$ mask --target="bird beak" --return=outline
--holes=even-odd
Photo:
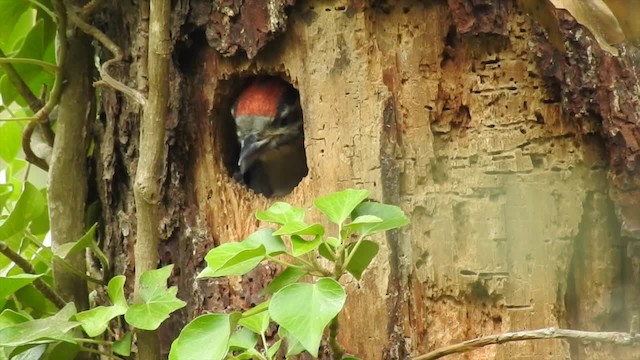
[[[255,133],[251,133],[244,138],[241,143],[241,147],[238,164],[241,174],[245,174],[248,170],[256,161],[260,155],[264,147],[268,144],[269,140],[268,139],[258,139]]]

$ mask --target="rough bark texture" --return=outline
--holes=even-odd
[[[95,118],[95,100],[92,90],[91,80],[94,75],[92,68],[93,51],[89,37],[82,33],[69,32],[74,36],[68,37],[69,46],[67,56],[69,60],[64,70],[66,79],[59,105],[59,118],[49,174],[49,186],[48,190],[52,240],[54,248],[63,244],[76,241],[84,235],[85,229],[84,217],[87,200],[87,180],[88,176],[86,154],[90,139],[90,119]],[[71,273],[58,263],[54,262],[53,270],[55,274],[55,288],[66,301],[74,301],[77,308],[82,311],[88,308],[88,292],[86,284],[76,275]],[[67,261],[82,274],[86,272],[86,258],[83,252],[68,256]]]
[[[177,264],[174,280],[188,306],[165,326],[166,345],[186,321],[203,312],[241,309],[261,302],[260,290],[277,269],[267,265],[241,278],[194,280],[207,251],[220,243],[239,240],[257,228],[254,210],[266,208],[271,201],[253,194],[230,177],[238,151],[229,109],[246,76],[257,73],[279,74],[292,82],[301,93],[309,174],[285,201],[308,207],[316,196],[347,187],[368,188],[376,199],[401,205],[411,218],[411,226],[375,239],[382,245],[380,254],[361,282],[347,281],[349,296],[339,338],[348,351],[364,359],[397,359],[477,336],[516,330],[556,326],[593,330],[628,330],[630,317],[639,310],[640,259],[632,221],[637,219],[637,194],[638,82],[628,57],[616,59],[601,52],[586,31],[566,17],[562,22],[568,47],[564,55],[546,43],[534,21],[509,1],[452,0],[448,1],[344,2],[299,1],[290,11],[286,32],[266,43],[280,27],[263,25],[266,18],[284,24],[285,1],[206,1],[176,2],[172,35],[176,41],[170,122],[166,123],[168,154],[163,210],[161,259]],[[137,108],[109,90],[104,95],[105,118],[98,131],[99,179],[105,217],[104,241],[118,265],[116,271],[131,274],[135,222],[132,189],[138,145]],[[627,359],[640,357],[634,349],[542,340],[487,347],[466,356],[471,359]],[[108,10],[108,30],[129,53],[132,66],[123,66],[120,77],[135,85],[144,34],[137,30],[144,13],[124,5]]]

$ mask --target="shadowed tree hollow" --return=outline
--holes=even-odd
[[[567,13],[558,14],[564,49],[553,46],[536,20],[511,0],[485,2],[466,0],[432,1],[213,1],[174,1],[171,22],[172,54],[160,227],[160,265],[176,263],[172,279],[188,306],[162,327],[164,349],[187,322],[202,313],[241,310],[261,302],[263,285],[278,272],[278,267],[264,266],[244,276],[210,280],[195,280],[208,250],[220,244],[242,239],[260,226],[252,215],[278,199],[308,208],[314,198],[344,188],[369,188],[373,199],[401,206],[412,221],[408,227],[376,238],[382,250],[360,282],[347,279],[348,298],[338,337],[348,352],[365,359],[401,359],[474,337],[550,326],[587,330],[629,331],[631,317],[640,310],[639,211],[640,193],[637,156],[640,146],[638,86],[633,49],[622,47],[619,57],[602,50],[591,34]],[[269,200],[236,181],[239,147],[231,109],[239,93],[254,76],[281,78],[297,89],[304,118],[304,145],[308,173],[289,195]],[[136,220],[133,187],[138,156],[139,107],[112,89],[102,90],[102,117],[94,130],[98,193],[102,204],[104,247],[115,265],[115,273],[133,274]],[[102,11],[104,31],[125,51],[125,62],[111,68],[114,76],[135,88],[144,69],[146,1],[110,4]],[[569,341],[546,340],[485,347],[463,356],[469,359],[628,359],[640,357],[638,349]]]

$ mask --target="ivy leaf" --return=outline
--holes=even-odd
[[[242,241],[241,243],[245,244],[249,248],[255,248],[264,245],[267,254],[271,255],[275,255],[286,252],[286,247],[280,236],[276,236],[273,229],[269,228],[263,228],[258,230]]]
[[[18,233],[23,232],[31,221],[39,216],[45,208],[45,200],[41,193],[30,182],[25,182],[23,188],[22,192],[13,210],[9,216],[0,226],[0,239],[4,240]]]
[[[267,287],[263,290],[262,294],[272,294],[284,287],[290,284],[294,283],[307,273],[306,271],[301,269],[292,267],[288,267],[281,273],[272,280]]]
[[[299,283],[288,285],[273,295],[269,307],[269,313],[272,319],[291,334],[295,334],[296,338],[310,354],[316,357],[325,326],[342,310],[347,296],[341,284],[330,278],[322,278],[314,284]]]
[[[282,339],[281,339],[277,341],[272,345],[272,346],[268,348],[267,353],[267,355],[268,359],[272,359],[280,348],[282,341]]]
[[[114,353],[124,356],[130,356],[133,340],[133,333],[129,331],[130,332],[126,332],[122,339],[115,341],[112,347]]]
[[[319,209],[330,221],[337,224],[341,224],[348,218],[351,213],[361,202],[367,198],[370,192],[367,190],[360,190],[349,189],[338,192],[316,199],[314,202],[315,207]]]
[[[80,239],[74,242],[65,243],[53,249],[53,254],[65,260],[69,255],[74,254],[81,250],[91,247],[95,238],[95,234],[97,223],[95,223]]]
[[[14,347],[31,344],[41,344],[53,342],[57,340],[62,341],[73,342],[72,337],[66,333],[80,324],[67,320],[76,312],[73,303],[68,303],[66,306],[53,316],[20,323],[0,329],[0,347]]]
[[[306,350],[305,349],[300,342],[283,327],[279,327],[278,332],[279,337],[285,340],[287,345],[287,350],[286,357],[288,358],[293,356],[298,355]]]
[[[362,274],[366,269],[377,254],[379,250],[379,245],[372,241],[366,240],[362,240],[360,244],[351,258],[351,259],[347,265],[346,270],[354,276],[357,280],[361,280]],[[354,243],[347,248],[347,253],[349,257],[356,244]]]
[[[196,278],[211,277],[219,277],[233,275],[243,275],[255,268],[266,256],[266,251],[264,245],[254,248],[244,243],[225,243],[211,250],[205,257],[207,266]]]
[[[0,123],[0,145],[0,158],[8,163],[12,162],[18,154],[21,148],[22,130],[18,122],[11,121],[3,123]]]
[[[108,286],[108,294],[114,306],[99,306],[83,312],[76,314],[75,319],[80,322],[85,332],[91,337],[95,337],[104,332],[107,328],[111,319],[126,313],[128,307],[124,293],[124,286],[126,278],[120,275],[110,279]]]
[[[169,360],[185,360],[189,359],[208,360],[221,360],[226,356],[229,348],[229,342],[232,326],[232,320],[229,314],[206,314],[198,317],[184,327],[177,339],[172,343],[169,355]]]
[[[243,326],[257,334],[262,334],[267,330],[270,320],[268,311],[264,311],[259,313],[246,317],[240,319],[239,324]]]
[[[255,347],[258,341],[258,336],[255,332],[243,327],[239,329],[239,330],[232,334],[229,340],[229,344],[230,350],[244,350],[251,349]]]
[[[166,282],[174,265],[169,265],[160,269],[148,271],[142,274],[140,280],[140,287],[139,291],[141,302],[131,305],[125,313],[125,320],[130,324],[137,328],[145,330],[156,330],[162,322],[169,317],[169,314],[185,306],[187,304],[176,297],[177,291],[176,287],[167,288]]]
[[[361,236],[366,236],[385,231],[402,227],[409,223],[408,219],[402,210],[398,207],[393,205],[383,204],[375,202],[364,202],[357,206],[353,211],[352,218],[356,219],[365,216],[374,216],[382,220],[381,222],[362,223],[357,226],[357,233]]]
[[[322,236],[324,233],[324,227],[320,224],[316,223],[311,225],[309,225],[301,221],[293,221],[285,224],[273,234],[275,235],[305,235]]]
[[[0,330],[10,326],[26,322],[31,320],[31,318],[25,314],[20,312],[15,311],[10,309],[4,309],[0,315]]]
[[[6,44],[8,46],[12,35],[12,31],[21,17],[30,7],[29,2],[25,1],[7,0],[0,0],[0,48],[7,50]]]
[[[275,223],[282,225],[291,222],[300,222],[304,221],[305,214],[305,210],[301,208],[291,206],[290,204],[283,202],[276,202],[268,210],[262,211],[257,211],[255,216],[258,220],[263,221]]]
[[[0,299],[4,299],[15,292],[23,287],[32,283],[36,279],[42,276],[41,274],[26,274],[24,273],[11,276],[4,277],[0,277]]]
[[[322,242],[320,236],[316,236],[314,240],[308,241],[297,235],[291,235],[292,254],[297,257],[298,257],[311,251],[315,250]]]

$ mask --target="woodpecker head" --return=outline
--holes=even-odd
[[[271,150],[277,149],[294,141],[301,139],[303,131],[302,126],[302,114],[300,106],[298,91],[282,79],[275,77],[258,78],[241,92],[231,109],[231,113],[236,122],[238,140],[241,146],[238,164],[241,173],[243,177],[260,158]]]

